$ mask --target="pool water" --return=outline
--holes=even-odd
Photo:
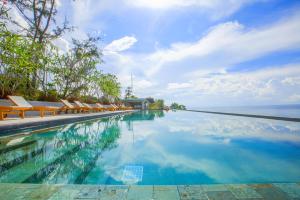
[[[198,113],[182,111],[173,112],[151,111],[135,112],[135,113],[75,123],[44,130],[28,132],[14,136],[8,136],[0,138],[0,182],[7,183],[37,183],[60,184],[116,184],[165,185],[231,183],[300,182],[300,123],[272,120]]]

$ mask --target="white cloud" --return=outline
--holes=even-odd
[[[287,100],[288,100],[288,102],[296,103],[300,103],[300,94],[294,94],[290,96],[289,96]]]
[[[159,50],[148,56],[146,61],[151,61],[152,69],[148,71],[148,75],[152,75],[159,71],[162,67],[167,66],[171,63],[181,64],[182,66],[184,62],[194,61],[188,67],[214,68],[218,67],[227,68],[235,64],[257,58],[273,52],[294,49],[299,49],[300,45],[300,35],[298,34],[300,31],[300,15],[297,15],[285,20],[283,20],[271,26],[251,30],[247,29],[242,25],[237,22],[229,22],[218,25],[212,28],[207,34],[199,40],[193,43],[175,43],[168,49]]]
[[[290,65],[277,67],[273,67],[255,71],[249,72],[237,72],[224,74],[210,75],[209,76],[201,74],[200,75],[195,72],[194,74],[189,76],[191,80],[191,86],[188,90],[191,96],[197,94],[198,96],[211,95],[217,95],[221,96],[241,99],[245,98],[246,99],[250,97],[251,100],[258,100],[261,98],[269,98],[269,100],[280,99],[284,102],[286,92],[290,92],[296,89],[298,87],[286,87],[286,85],[282,83],[286,76],[290,76],[294,74],[300,74],[300,64]],[[215,100],[217,101],[217,97]]]
[[[194,42],[184,43],[174,43],[169,48],[163,49],[159,49],[151,53],[118,53],[107,56],[111,64],[121,71],[120,76],[132,73],[137,74],[144,79],[156,82],[157,84],[145,90],[140,94],[147,94],[147,96],[155,94],[163,94],[160,98],[172,101],[180,99],[188,104],[193,104],[200,99],[206,100],[210,103],[215,102],[226,104],[231,104],[235,97],[237,103],[241,104],[242,102],[256,104],[264,100],[275,103],[287,101],[283,97],[293,93],[296,88],[292,86],[298,83],[300,64],[277,66],[271,66],[267,69],[249,72],[244,72],[232,73],[230,69],[240,63],[259,58],[274,52],[299,49],[300,47],[300,23],[300,15],[293,15],[268,26],[250,29],[237,22],[229,22],[220,24],[210,28],[206,35]],[[163,78],[156,78],[163,73],[165,74]],[[210,93],[206,99],[202,97]],[[180,88],[186,90],[178,92]],[[217,101],[222,98],[223,102]],[[228,98],[223,99],[226,94]]]
[[[229,1],[223,0],[151,0],[153,1],[145,0],[125,0],[125,1],[128,5],[137,7],[144,8],[159,10],[168,10],[172,9],[179,8],[195,7],[211,15],[215,18],[219,18],[220,17],[229,15],[235,12],[239,9],[246,4],[251,3],[257,2],[258,0],[253,1],[247,0],[233,0]]]
[[[300,85],[300,76],[296,76],[298,77],[288,77],[283,80],[282,83],[289,85],[295,86],[296,85]]]
[[[192,85],[191,83],[169,83],[167,87],[167,89],[172,90],[189,88],[193,86]]]
[[[104,48],[104,51],[113,52],[120,52],[128,49],[132,47],[137,41],[137,39],[135,37],[131,36],[126,36],[119,39],[113,41]]]

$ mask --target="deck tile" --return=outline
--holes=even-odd
[[[177,188],[177,186],[154,186],[153,199],[158,200],[180,200],[179,194]]]
[[[228,187],[227,189],[226,185],[222,184],[218,184],[214,185],[201,185],[203,189],[205,192],[214,191],[228,191]]]
[[[59,187],[52,185],[40,185],[42,186],[38,188],[33,190],[28,190],[32,192],[30,192],[26,195],[24,196],[28,199],[35,200],[46,200],[48,199],[58,191]]]
[[[128,193],[129,189],[129,186],[125,186],[126,185],[122,186],[106,186],[104,190],[101,192],[100,197],[101,200],[126,200],[127,198]]]
[[[51,196],[52,197],[47,200],[56,200],[67,199],[65,200],[74,199],[99,199],[100,194],[99,194],[104,188],[104,186],[99,186],[79,185],[63,185],[56,193]]]
[[[227,191],[209,191],[208,193],[207,191],[207,195],[209,199],[210,200],[235,200],[238,198],[235,198],[235,197],[231,192]]]
[[[153,198],[153,186],[138,186],[132,185],[134,186],[130,186],[127,198],[129,200],[142,200],[140,199],[147,200],[152,200]]]
[[[228,185],[227,188],[229,188],[229,189],[236,198],[241,199],[249,198],[254,199],[252,198],[258,199],[263,197],[254,190],[254,189],[247,185],[241,184],[234,184],[232,185]]]
[[[257,192],[266,200],[285,200],[290,199],[287,195],[286,193],[270,184],[260,184],[256,185],[251,185],[252,188]]]
[[[208,200],[208,198],[204,191],[203,190],[201,186],[187,185],[181,185],[183,186],[178,186],[179,193],[181,200]]]
[[[283,191],[288,194],[289,197],[296,198],[300,198],[300,185],[299,185],[295,183],[277,183],[273,184],[275,187],[279,188]]]
[[[103,186],[99,186],[83,185],[79,185],[79,192],[75,195],[74,199],[100,199],[100,196],[103,191],[104,191],[105,187]],[[74,188],[76,187],[75,185]]]

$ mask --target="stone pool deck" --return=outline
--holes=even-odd
[[[129,110],[127,111],[109,111],[93,113],[86,113],[66,114],[62,114],[53,116],[49,115],[45,116],[46,117],[33,116],[27,117],[23,119],[17,118],[9,118],[0,121],[0,137],[4,135],[9,134],[12,132],[21,132],[26,129],[36,130],[38,129],[51,127],[65,124],[70,123],[102,117],[106,117],[116,115],[123,114],[131,112],[135,112],[136,111]]]
[[[6,184],[2,183],[0,186],[0,199],[11,200],[17,199],[44,200],[71,200],[75,199],[90,200],[286,200],[284,199],[293,200],[300,199],[300,183],[284,183],[262,184],[225,184],[205,185],[161,186],[132,186],[122,185],[118,186],[106,185],[56,185],[34,184]]]

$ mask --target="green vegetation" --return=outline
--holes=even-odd
[[[57,12],[54,0],[49,1],[45,0],[12,0],[10,6],[19,11],[27,23],[26,27],[8,15],[7,10],[12,8],[1,7],[0,14],[0,98],[4,98],[8,95],[21,95],[28,99],[35,100],[43,100],[56,101],[60,98],[73,99],[79,99],[91,102],[101,99],[105,101],[111,101],[120,97],[120,93],[121,86],[116,76],[112,74],[106,74],[98,70],[97,66],[102,63],[102,56],[101,51],[98,47],[99,37],[89,37],[83,40],[72,40],[72,48],[64,53],[54,45],[54,40],[59,38],[66,32],[74,30],[66,21],[60,26],[56,24],[56,18]],[[9,29],[8,27],[15,27]]]
[[[149,109],[161,110],[164,109],[164,100],[160,99],[156,99],[158,100],[154,100],[154,103],[152,103],[149,105]]]
[[[180,105],[180,104],[174,102],[174,103],[171,104],[170,108],[176,110],[186,110],[186,107],[184,105]]]

